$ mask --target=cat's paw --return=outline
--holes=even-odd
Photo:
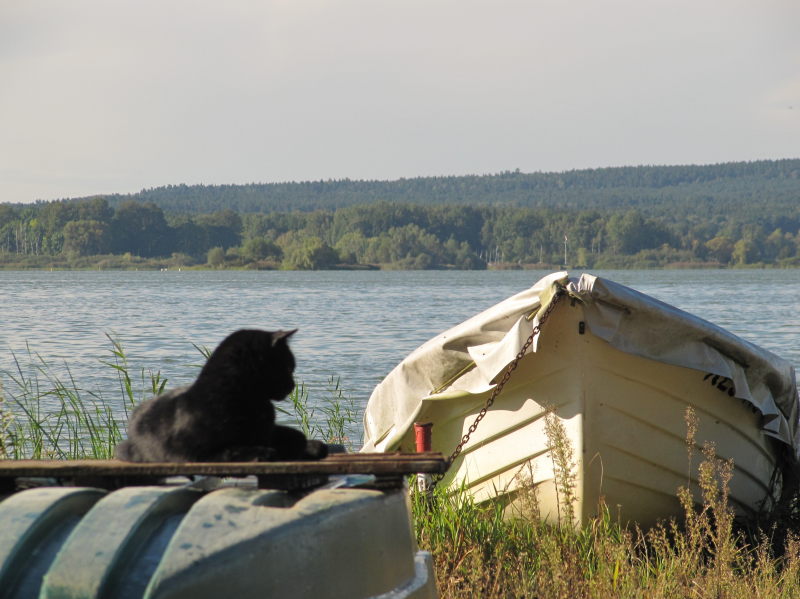
[[[304,456],[305,459],[319,460],[328,456],[328,446],[323,442],[316,440],[307,440]]]
[[[272,448],[264,446],[241,446],[226,449],[212,461],[229,462],[242,462],[271,461],[276,458],[276,451]]]

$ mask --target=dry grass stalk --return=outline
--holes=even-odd
[[[432,505],[414,500],[419,545],[434,554],[440,596],[445,599],[525,597],[551,599],[581,597],[611,599],[621,598],[682,599],[686,597],[744,599],[781,599],[800,596],[800,536],[792,531],[778,554],[773,550],[773,537],[763,533],[746,536],[737,528],[727,497],[734,464],[717,458],[712,443],[702,445],[700,463],[689,472],[696,479],[695,498],[689,485],[678,490],[684,513],[682,521],[669,520],[645,532],[636,527],[622,528],[604,505],[599,506],[598,516],[581,528],[545,524],[538,520],[507,519],[499,506],[473,504],[467,496],[452,497],[438,488]],[[692,411],[687,412],[687,458],[692,464],[699,421]],[[563,443],[555,442],[553,461],[560,468],[571,463],[571,452],[556,448]],[[569,479],[557,474],[561,500],[569,496]],[[550,428],[553,439],[565,439],[555,426]],[[533,482],[531,466],[519,476]],[[535,486],[530,484],[530,501],[536,506]]]

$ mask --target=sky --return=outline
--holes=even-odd
[[[549,171],[647,164],[697,164],[800,157],[800,2],[793,0],[402,0],[0,0],[0,204],[138,191],[170,184],[227,184],[338,179],[392,180],[404,177]]]

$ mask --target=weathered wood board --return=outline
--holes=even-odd
[[[318,461],[264,462],[133,463],[116,460],[0,460],[0,490],[13,490],[19,478],[54,478],[64,484],[84,484],[108,488],[139,484],[152,484],[155,480],[177,476],[258,477],[260,487],[289,488],[302,488],[314,485],[332,475],[371,474],[378,480],[391,484],[412,473],[440,473],[445,471],[446,463],[441,453],[425,453],[411,454],[389,453],[355,454],[335,454]]]

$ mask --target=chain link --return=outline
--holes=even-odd
[[[535,337],[541,330],[541,328],[547,320],[562,296],[566,294],[565,290],[559,286],[556,290],[551,301],[539,319],[539,323],[535,326],[513,361],[507,367],[502,378],[495,387],[466,433],[463,436],[453,452],[447,460],[447,470],[451,467],[454,461],[460,454],[472,435],[507,383],[510,379],[512,374],[532,344]],[[432,481],[432,488],[445,477],[446,472],[435,476]]]

